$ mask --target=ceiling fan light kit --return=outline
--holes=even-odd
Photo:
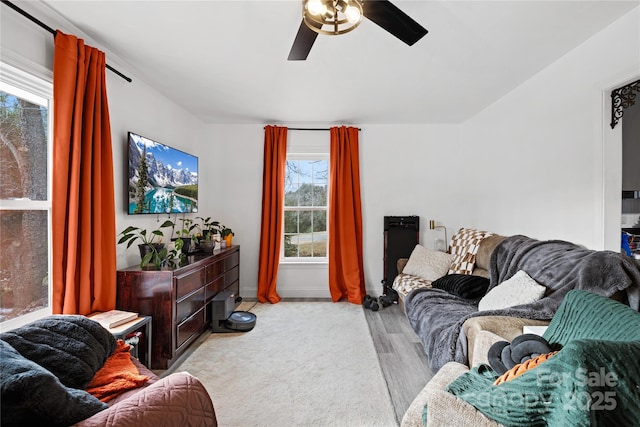
[[[290,61],[302,61],[306,60],[318,34],[329,35],[337,35],[349,32],[356,28],[364,17],[371,21],[406,44],[411,46],[428,33],[426,29],[393,4],[388,0],[302,0],[302,20],[288,57]]]
[[[335,35],[344,34],[351,31],[357,27],[362,20],[363,12],[362,5],[360,0],[303,0],[303,19],[308,28],[320,34],[331,35]]]

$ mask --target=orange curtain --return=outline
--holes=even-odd
[[[54,112],[52,222],[53,294],[52,313],[75,314],[86,314],[115,308],[116,288],[116,249],[114,183],[110,124],[107,100],[105,68],[106,64],[105,54],[94,48],[84,45],[84,40],[57,31],[55,38],[53,76]]]
[[[259,256],[258,290],[257,297],[260,302],[276,303],[281,300],[276,290],[277,275],[278,273],[283,216],[284,194],[284,178],[286,159],[287,127],[265,126],[263,174],[262,217]]]
[[[358,129],[351,127],[332,127],[330,131],[330,175],[329,228],[329,284],[331,296],[334,302],[346,298],[350,303],[361,304],[366,293],[363,264],[362,221],[360,187]]]

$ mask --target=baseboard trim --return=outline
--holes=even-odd
[[[331,295],[328,287],[323,289],[315,288],[308,289],[304,288],[289,288],[277,289],[277,292],[281,299],[300,298],[324,299],[331,300]],[[244,300],[248,301],[257,300],[257,289],[248,289],[241,286],[240,289],[240,294]],[[378,298],[380,290],[378,289],[366,289],[366,293]]]

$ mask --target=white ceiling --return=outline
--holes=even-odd
[[[353,32],[338,36],[319,35],[306,61],[286,61],[301,20],[301,1],[288,0],[218,1],[68,1],[46,0],[46,4],[62,15],[97,43],[97,47],[117,57],[122,73],[135,75],[207,123],[302,123],[393,124],[462,122],[486,107],[637,5],[640,1],[422,1],[392,0],[394,4],[430,31],[411,48],[366,19]]]

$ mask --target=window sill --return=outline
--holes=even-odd
[[[295,265],[328,265],[328,260],[325,258],[316,260],[310,259],[300,258],[295,259],[289,259],[283,260],[282,258],[279,262],[280,265],[288,265],[286,266]]]
[[[52,315],[51,307],[46,307],[23,315],[15,318],[10,319],[0,323],[0,332],[4,333],[17,328],[24,326],[33,322],[44,318],[48,316]]]

